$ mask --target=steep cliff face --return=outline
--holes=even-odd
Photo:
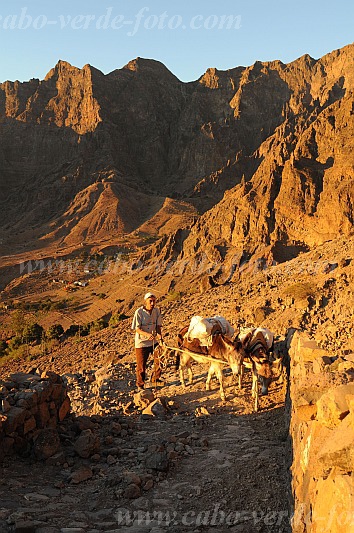
[[[52,124],[61,128],[68,127],[79,133],[83,134],[94,130],[101,119],[99,115],[99,105],[93,94],[93,75],[104,77],[102,73],[87,65],[79,69],[64,61],[59,61],[55,67],[49,72],[43,81],[33,79],[27,83],[12,82],[8,81],[0,85],[2,96],[0,105],[1,113],[8,117],[24,123],[47,125]]]
[[[197,81],[183,84],[159,62],[138,58],[107,75],[88,65],[80,69],[60,60],[43,81],[0,83],[0,221],[4,242],[27,243],[30,230],[32,238],[76,244],[118,236],[136,229],[153,216],[158,218],[166,197],[180,199],[204,214],[192,230],[185,243],[183,253],[187,257],[202,248],[216,254],[215,244],[226,253],[235,249],[252,253],[261,246],[307,247],[331,238],[339,233],[348,234],[353,227],[353,134],[354,46],[350,45],[316,60],[306,55],[287,65],[277,61],[222,71],[210,69]]]
[[[266,248],[271,251],[276,243],[280,243],[290,251],[288,255],[273,254],[276,260],[288,259],[294,252],[334,238],[341,234],[349,235],[353,230],[354,212],[353,150],[354,110],[353,47],[348,47],[324,57],[318,63],[306,56],[287,66],[273,65],[282,80],[286,81],[289,97],[283,104],[283,120],[253,154],[253,163],[257,166],[251,176],[245,172],[243,181],[227,192],[222,200],[213,208],[202,216],[191,232],[184,245],[184,255],[189,256],[204,250],[212,260],[219,256],[218,251],[221,245],[226,251],[254,253],[258,248]],[[240,161],[230,166],[237,172]],[[267,90],[267,97],[277,91]],[[254,86],[253,96],[258,92]]]

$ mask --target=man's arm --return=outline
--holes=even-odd
[[[155,339],[163,341],[162,340],[162,335],[161,326],[158,325],[157,324],[155,336],[151,333],[145,331],[137,327],[135,331],[140,335],[148,340],[153,340]]]
[[[145,331],[138,327],[135,330],[139,335],[147,339],[148,340],[154,340],[154,338],[155,338],[153,334]]]
[[[162,341],[162,332],[161,325],[157,325],[156,330],[156,337],[160,340]]]

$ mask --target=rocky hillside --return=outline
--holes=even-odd
[[[223,258],[228,251],[251,254],[261,247],[267,247],[277,261],[296,255],[299,251],[333,238],[338,234],[349,235],[353,225],[353,134],[354,44],[315,60],[306,55],[287,65],[277,61],[222,71],[210,69],[197,81],[183,84],[159,62],[139,58],[106,75],[89,65],[79,69],[61,60],[42,80],[33,79],[25,83],[7,81],[0,85],[0,214],[1,240],[7,254],[16,250],[98,243],[108,239],[113,240],[136,229],[155,216],[163,222],[146,227],[149,235],[170,234],[181,225],[177,206],[190,215],[183,219],[182,228],[194,223],[197,208],[203,216],[184,236],[183,254],[187,257],[210,247],[210,258]],[[175,198],[174,213],[165,207],[169,197]]]
[[[199,364],[195,370],[196,382],[183,391],[176,376],[172,352],[163,373],[167,383],[158,396],[165,395],[172,410],[167,417],[140,417],[140,410],[135,405],[135,395],[133,336],[130,328],[132,309],[123,308],[130,316],[116,326],[82,338],[70,338],[46,354],[6,361],[0,368],[0,378],[15,371],[45,370],[67,375],[73,412],[77,415],[96,415],[88,422],[87,417],[70,420],[59,428],[60,455],[41,464],[10,458],[0,468],[5,483],[0,488],[3,504],[0,525],[4,531],[13,531],[20,518],[40,527],[51,526],[56,533],[64,525],[90,530],[88,524],[97,524],[97,531],[113,530],[117,507],[155,510],[161,502],[179,516],[192,507],[196,515],[222,500],[226,509],[243,510],[236,528],[246,532],[269,531],[289,533],[292,508],[288,506],[290,452],[286,445],[287,426],[284,420],[283,400],[284,390],[281,384],[272,384],[269,396],[261,398],[261,413],[252,414],[251,375],[246,373],[245,387],[240,393],[236,390],[230,374],[226,374],[227,401],[222,404],[216,382],[211,393],[204,391],[206,370]],[[341,366],[348,370],[348,379],[352,380],[354,346],[352,337],[354,280],[354,254],[353,239],[342,238],[324,244],[287,262],[257,270],[256,263],[249,262],[235,273],[231,282],[196,293],[194,288],[180,299],[158,298],[163,314],[165,342],[171,346],[176,346],[176,333],[195,313],[210,316],[220,314],[228,318],[235,328],[244,323],[269,326],[276,335],[276,353],[286,354],[284,338],[295,328],[306,331],[321,349],[316,349],[317,379],[324,383],[334,380]],[[302,454],[307,438],[302,439],[305,415],[312,418],[305,425],[316,427],[320,424],[312,419],[317,405],[305,403],[310,385],[319,393],[318,383],[307,372],[300,383],[296,373],[291,374],[299,392],[293,397],[301,411],[301,429],[293,439],[296,470],[292,470],[295,502],[310,504],[321,488],[327,497],[316,497],[317,518],[326,514],[329,493],[339,501],[352,505],[350,492],[332,484],[332,476],[316,484],[312,477],[316,463],[311,459],[311,468],[304,472]],[[135,290],[140,291],[147,272],[134,272],[119,290],[120,296],[133,300]],[[147,469],[150,453],[161,452],[170,459],[164,472]],[[100,449],[91,448],[88,459],[78,453],[79,443],[90,444],[94,436],[99,439]],[[37,499],[39,506],[23,504],[25,488],[27,498]],[[296,516],[300,527],[309,514],[301,515],[302,506]],[[155,287],[159,295],[167,278],[168,272]],[[201,489],[191,499],[191,481]],[[54,515],[51,508],[55,496],[60,506]],[[300,353],[313,352],[311,340]],[[107,523],[99,522],[103,508],[107,514]],[[220,524],[219,531],[230,531],[230,525]],[[30,471],[29,482],[24,486],[23,475]],[[89,499],[96,493],[104,497],[98,501]],[[13,501],[22,514],[12,513]],[[306,482],[311,474],[311,493]],[[238,475],[225,475],[230,469]],[[185,527],[175,528],[176,532],[185,531]],[[135,474],[133,483],[127,472]],[[319,366],[322,360],[330,364]],[[101,280],[107,284],[108,275]]]

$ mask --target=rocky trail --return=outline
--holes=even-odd
[[[166,386],[157,390],[149,388],[136,396],[134,392],[134,365],[130,356],[101,370],[67,375],[73,414],[60,425],[61,452],[43,462],[31,458],[7,457],[0,468],[0,532],[31,531],[38,533],[119,531],[146,533],[197,531],[290,532],[287,493],[288,479],[286,453],[287,430],[284,413],[284,384],[273,384],[269,396],[261,399],[261,412],[252,413],[250,374],[246,374],[244,390],[238,392],[232,381],[232,376],[226,372],[226,401],[221,403],[217,383],[213,381],[213,391],[205,392],[206,368],[195,364],[195,384],[184,389],[180,386],[174,368],[169,365],[165,370]],[[149,415],[143,407],[156,397],[155,408]]]

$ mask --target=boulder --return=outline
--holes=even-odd
[[[35,455],[38,459],[45,460],[57,453],[60,447],[60,439],[58,433],[55,429],[43,429],[36,435],[35,439],[33,449]]]
[[[78,484],[92,478],[93,474],[92,470],[90,467],[86,466],[81,466],[81,467],[74,471],[71,475],[70,482],[74,484]]]
[[[18,427],[24,423],[26,416],[27,412],[25,409],[13,406],[6,412],[6,420],[3,422],[4,430],[9,434],[13,433]]]
[[[166,407],[162,401],[161,398],[158,398],[151,403],[142,411],[142,415],[146,416],[150,416],[164,419],[165,418],[168,411],[167,411]]]
[[[327,531],[331,533],[350,533],[353,529],[353,512],[354,490],[354,481],[352,476],[346,475],[338,475],[331,473],[327,478],[318,480],[317,485],[317,493],[312,506],[311,529],[311,533],[323,533],[323,531]]]
[[[160,451],[155,451],[150,453],[146,456],[145,463],[146,468],[163,472],[167,471],[169,467],[168,455],[166,450],[162,450]]]
[[[58,416],[60,421],[63,421],[65,417],[69,414],[71,405],[70,404],[70,400],[68,396],[64,399],[64,400],[59,410],[59,412]]]
[[[74,450],[79,456],[83,458],[87,458],[99,452],[100,448],[100,441],[98,436],[93,433],[90,429],[88,429],[83,431],[74,444]]]
[[[139,486],[135,484],[131,483],[133,484],[129,484],[125,489],[123,495],[124,498],[131,499],[135,499],[140,497],[141,495],[141,490]]]
[[[352,472],[354,465],[354,415],[350,413],[343,421],[331,434],[331,438],[326,441],[318,454],[318,460],[327,467],[329,464],[332,468],[337,467],[344,472]]]
[[[354,395],[354,383],[350,384],[344,384],[330,390],[321,396],[321,397],[317,402],[317,419],[320,423],[329,428],[334,428],[340,424],[342,419],[349,413],[349,408],[346,396]]]
[[[133,400],[135,405],[139,408],[145,409],[145,408],[155,400],[155,396],[153,392],[150,390],[146,389],[138,392],[134,395]]]

